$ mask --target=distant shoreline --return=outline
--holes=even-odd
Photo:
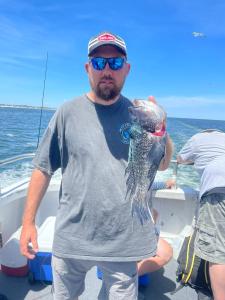
[[[0,102],[0,108],[13,108],[24,109],[28,109],[41,110],[41,106],[22,105],[16,104],[1,104]],[[214,121],[225,122],[225,120],[221,119],[215,119],[197,118],[184,117],[172,116],[168,116],[168,119],[172,118],[173,119],[187,119],[192,120],[190,119],[197,120]],[[44,110],[56,111],[56,108],[50,107],[43,107],[43,111]]]
[[[22,105],[14,104],[16,105],[12,104],[0,104],[0,108],[15,108],[30,109],[41,109],[41,107],[39,106]],[[48,107],[43,107],[44,110],[56,110],[56,108]]]

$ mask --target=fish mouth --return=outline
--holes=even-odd
[[[151,136],[161,137],[164,136],[164,135],[166,131],[165,124],[161,124],[157,125],[154,129],[155,130],[153,130],[143,127],[144,130],[147,131],[148,135]]]
[[[164,135],[166,131],[166,126],[164,121],[163,123],[162,123],[157,126],[156,125],[155,132],[153,134],[156,136],[162,136]]]
[[[153,136],[156,136],[160,137],[164,136],[164,135],[166,131],[165,126],[162,126],[164,127],[160,130],[156,130],[155,132],[151,133]]]

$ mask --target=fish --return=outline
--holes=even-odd
[[[154,180],[161,161],[165,153],[166,137],[166,130],[165,121],[166,113],[162,107],[148,100],[134,100],[133,105],[128,108],[131,124],[129,131],[130,142],[129,146],[128,163],[125,171],[127,190],[126,198],[130,198],[132,215],[137,214],[138,217],[142,224],[151,218],[153,220],[149,204],[149,196],[151,187]]]

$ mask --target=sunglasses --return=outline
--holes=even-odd
[[[109,68],[115,71],[121,69],[123,66],[126,60],[125,58],[119,57],[106,58],[102,57],[94,57],[90,59],[90,60],[94,69],[97,70],[102,71],[105,67],[108,62]]]

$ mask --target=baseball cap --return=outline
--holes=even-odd
[[[90,56],[92,54],[94,50],[103,45],[110,45],[114,46],[121,52],[126,56],[127,56],[127,51],[125,41],[119,36],[109,32],[103,32],[93,37],[89,40],[88,47],[88,56]]]

